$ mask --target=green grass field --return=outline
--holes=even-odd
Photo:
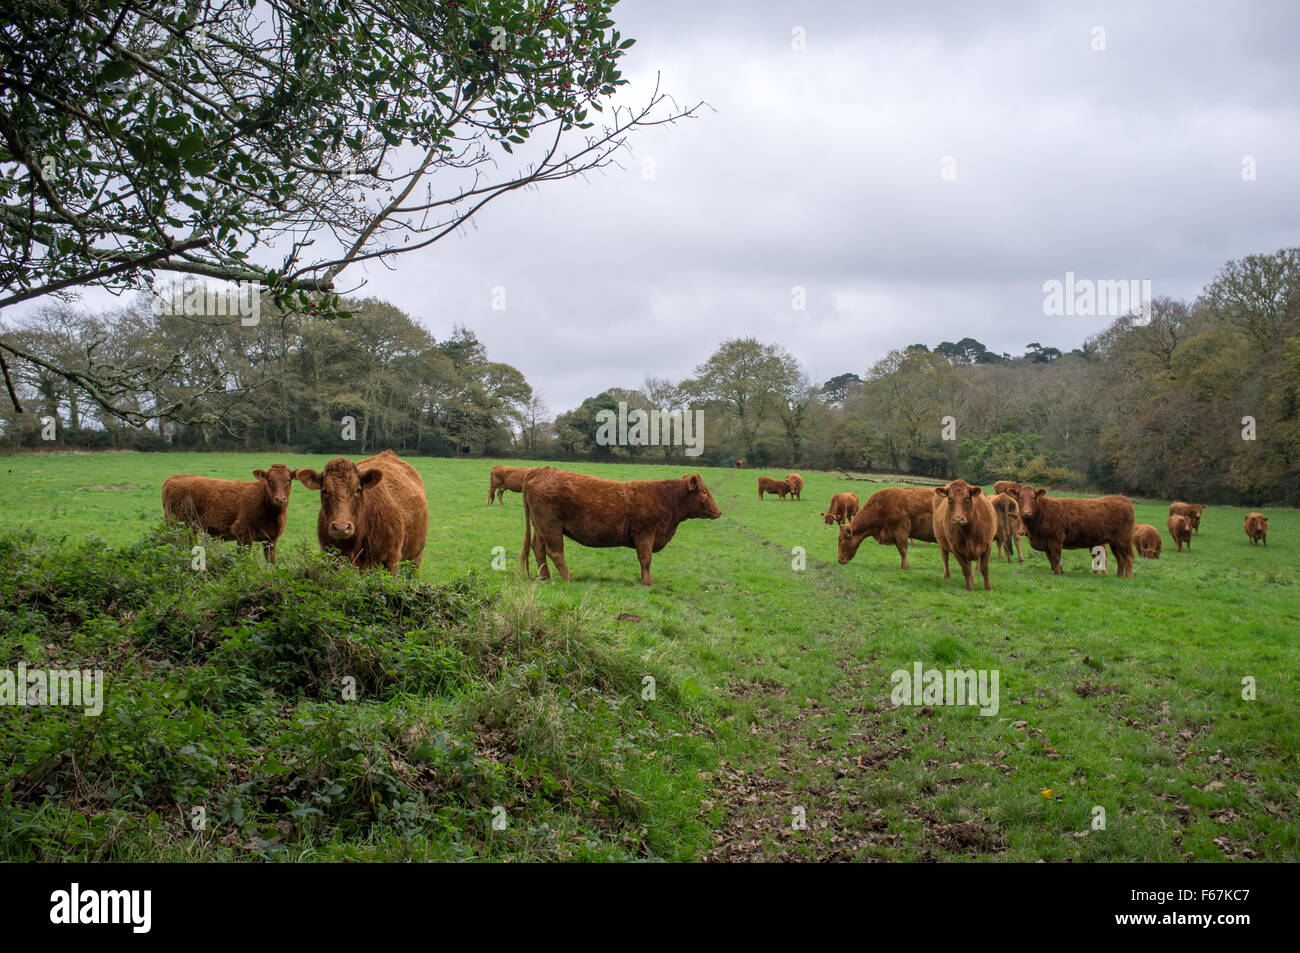
[[[395,630],[327,641],[298,674],[276,683],[254,662],[295,604],[222,626],[212,620],[245,595],[325,584],[323,599],[392,599],[412,582],[325,576],[314,539],[318,496],[295,484],[278,568],[214,543],[212,583],[189,583],[188,566],[171,574],[175,603],[141,591],[129,611],[97,594],[92,607],[54,617],[37,594],[64,561],[97,580],[99,550],[125,561],[188,560],[187,548],[131,550],[160,524],[159,484],[176,471],[240,479],[273,462],[321,468],[328,458],[229,454],[47,454],[0,457],[0,535],[39,539],[6,547],[0,664],[102,660],[109,677],[109,705],[98,721],[51,710],[0,709],[2,856],[21,858],[200,859],[759,859],[1145,861],[1299,860],[1300,822],[1300,572],[1295,568],[1300,512],[1270,509],[1269,547],[1249,545],[1240,508],[1209,507],[1190,553],[1176,553],[1165,529],[1168,501],[1137,501],[1137,518],[1162,530],[1162,558],[1136,561],[1134,580],[1091,573],[1088,553],[1068,550],[1061,578],[1026,544],[1026,563],[994,563],[991,593],[943,579],[937,547],[914,542],[905,573],[894,549],[867,541],[849,565],[836,564],[836,531],[818,518],[833,493],[853,489],[863,500],[880,485],[807,472],[802,502],[756,499],[756,471],[701,470],[724,515],[717,521],[688,521],[653,562],[654,587],[641,587],[634,552],[565,546],[574,583],[525,581],[517,563],[524,530],[520,495],[486,507],[489,460],[411,459],[426,484],[431,518],[421,577],[433,593],[470,593],[433,635],[402,614]],[[998,670],[1000,711],[985,717],[972,707],[892,705],[891,672],[923,668]],[[681,477],[684,467],[559,464],[616,480]],[[351,666],[368,672],[360,703],[334,698],[328,683]],[[304,640],[330,625],[368,624],[354,607],[326,620],[297,619]],[[179,822],[197,799],[210,805],[211,828],[198,835]],[[59,579],[58,599],[69,599],[77,580]],[[67,767],[69,750],[95,767]],[[1256,698],[1243,699],[1243,679],[1254,679]]]

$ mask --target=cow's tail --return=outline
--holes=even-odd
[[[531,516],[529,503],[526,492],[524,494],[523,507],[525,514],[525,533],[523,547],[520,556],[520,562],[525,572],[526,578],[531,578],[531,575],[528,555],[531,548]]]

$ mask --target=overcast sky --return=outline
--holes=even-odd
[[[610,386],[638,386],[645,374],[681,379],[728,337],[752,335],[792,351],[816,384],[846,370],[861,373],[893,347],[972,336],[999,352],[1021,353],[1030,340],[1068,351],[1112,317],[1045,317],[1043,283],[1051,278],[1151,279],[1154,294],[1193,298],[1226,260],[1296,244],[1300,209],[1300,3],[910,3],[623,0],[614,13],[620,30],[638,41],[624,61],[628,103],[648,97],[656,73],[679,102],[707,101],[698,119],[637,134],[621,168],[504,197],[462,233],[395,261],[396,269],[350,269],[342,276],[418,317],[440,340],[459,322],[475,330],[493,358],[517,366],[557,413]],[[792,287],[806,288],[807,311],[792,310]],[[506,289],[506,311],[492,310],[493,286]],[[1257,178],[1243,179],[1243,157],[1253,157]],[[940,175],[949,156],[956,178]]]

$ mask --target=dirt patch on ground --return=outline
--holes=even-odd
[[[140,488],[140,485],[125,483],[118,483],[109,485],[89,484],[78,487],[81,490],[118,491],[136,489]]]

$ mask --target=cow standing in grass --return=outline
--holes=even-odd
[[[872,535],[880,545],[895,544],[901,559],[901,569],[909,569],[907,554],[909,538],[934,543],[932,505],[933,491],[927,487],[893,487],[880,490],[871,496],[849,525],[841,527],[838,539],[838,563],[845,564],[853,558],[864,539]]]
[[[972,486],[960,478],[933,490],[933,524],[935,536],[940,548],[944,569],[944,579],[950,578],[949,553],[956,557],[962,570],[967,591],[973,590],[973,565],[977,563],[984,582],[984,589],[991,590],[989,563],[997,527],[997,515],[992,503],[979,486]]]
[[[777,494],[781,500],[785,499],[790,490],[789,484],[784,481],[779,481],[772,478],[760,476],[758,479],[758,496],[761,501],[765,492]]]
[[[492,466],[490,473],[490,484],[487,505],[491,505],[495,498],[504,505],[503,498],[506,490],[522,493],[523,480],[531,468],[515,467],[502,465]]]
[[[216,538],[233,541],[244,547],[260,541],[267,561],[275,562],[276,544],[285,529],[290,488],[297,472],[277,463],[266,470],[253,470],[254,481],[239,481],[182,474],[167,477],[162,486],[163,512],[169,521],[180,522]]]
[[[1245,517],[1244,530],[1254,546],[1262,542],[1267,546],[1266,537],[1268,529],[1268,519],[1262,513],[1252,512]]]
[[[856,494],[849,492],[844,492],[833,495],[827,511],[820,514],[823,518],[826,525],[838,524],[842,525],[853,520],[860,508],[860,501]]]
[[[646,481],[616,481],[546,467],[530,471],[524,482],[525,538],[519,561],[527,574],[529,569],[528,554],[531,548],[539,566],[539,579],[549,579],[548,556],[563,579],[572,580],[564,556],[564,537],[590,547],[625,547],[635,549],[641,566],[641,582],[648,587],[652,584],[650,573],[652,555],[662,550],[672,539],[680,522],[693,518],[716,519],[723,515],[698,473],[678,479]]]
[[[418,473],[390,449],[356,463],[342,457],[332,459],[321,473],[305,467],[296,472],[304,487],[321,492],[321,504],[317,522],[318,540],[322,549],[339,551],[360,570],[383,566],[396,576],[400,563],[409,562],[418,571],[426,541],[428,525],[428,508],[424,485]]]
[[[1194,533],[1199,535],[1199,525],[1202,513],[1207,507],[1202,504],[1191,504],[1183,502],[1174,502],[1170,504],[1169,511],[1170,516],[1179,515],[1186,517]]]
[[[795,500],[800,500],[803,486],[803,480],[801,476],[797,474],[792,473],[787,475],[786,482],[790,492]]]
[[[1162,538],[1157,529],[1149,524],[1135,524],[1133,535],[1133,546],[1135,553],[1144,558],[1159,558],[1162,547]]]
[[[997,530],[995,536],[995,544],[998,554],[1005,554],[1006,560],[1010,563],[1013,547],[1020,563],[1024,562],[1020,544],[1021,527],[1018,505],[1013,497],[1003,492],[999,492],[991,500],[997,518]]]
[[[1132,503],[1127,497],[1117,495],[1093,499],[1056,498],[1047,496],[1045,489],[1035,489],[1031,484],[1021,484],[1017,498],[1023,524],[1033,549],[1047,553],[1054,574],[1064,574],[1059,560],[1063,549],[1088,549],[1109,544],[1119,566],[1117,574],[1120,578],[1131,578],[1133,573],[1132,533],[1135,521]]]
[[[1192,523],[1189,517],[1179,514],[1171,514],[1167,522],[1167,528],[1177,547],[1176,551],[1180,553],[1185,542],[1189,554],[1191,550]]]

